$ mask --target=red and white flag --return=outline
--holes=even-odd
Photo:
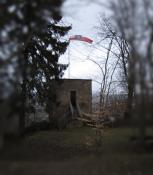
[[[75,36],[71,36],[69,39],[70,41],[75,40],[86,42],[91,44],[92,42],[93,44],[93,40],[87,37],[85,37],[81,35],[74,35]]]

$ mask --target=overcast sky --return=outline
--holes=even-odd
[[[98,53],[98,50],[95,50],[93,46],[98,41],[97,38],[97,31],[96,26],[98,25],[99,15],[105,13],[105,8],[101,5],[100,5],[86,1],[72,0],[67,0],[65,3],[63,9],[64,19],[64,23],[72,25],[72,29],[69,33],[69,36],[74,35],[82,35],[90,38],[94,41],[92,45],[90,44],[78,41],[72,41],[69,46],[67,51],[64,56],[61,57],[60,61],[64,63],[68,63],[68,59],[70,58],[70,67],[65,73],[64,78],[69,78],[68,73],[70,69],[70,78],[87,79],[95,79],[95,77],[98,77],[98,68],[95,64],[88,60],[87,62],[87,58],[92,56],[93,57],[101,54],[103,53]],[[93,91],[97,91],[98,90],[98,86],[97,84],[93,82]],[[101,2],[105,2],[105,0],[101,0]]]

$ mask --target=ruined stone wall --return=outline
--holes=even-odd
[[[91,80],[70,79],[61,79],[63,80],[59,80],[57,84],[55,82],[55,90],[57,94],[57,99],[56,99],[59,105],[55,108],[52,114],[51,119],[53,125],[56,124],[60,125],[59,127],[59,129],[61,125],[65,125],[65,123],[69,118],[70,96],[71,91],[76,91],[76,100],[80,108],[81,112],[90,113],[92,112],[92,91]],[[47,113],[39,106],[36,108],[36,112],[34,116],[34,114],[28,115],[26,123],[26,127],[30,126],[30,125],[32,122],[49,121],[49,117]]]
[[[79,105],[82,112],[90,113],[92,109],[92,89],[91,80],[77,79],[64,79],[59,81],[61,81],[61,83],[58,90],[58,101],[60,102],[60,106],[62,107],[64,106],[68,106],[70,102],[70,95],[71,91],[76,91],[76,96],[77,102]]]

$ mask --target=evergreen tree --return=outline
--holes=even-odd
[[[65,35],[71,28],[70,26],[61,26],[59,22],[52,21],[46,28],[36,35],[33,36],[30,42],[29,42],[25,51],[25,57],[27,60],[27,67],[28,67],[27,71],[31,70],[30,71],[30,73],[27,72],[28,77],[27,78],[26,86],[27,91],[27,95],[31,103],[32,100],[33,102],[33,97],[36,99],[39,104],[44,106],[45,104],[46,111],[49,115],[50,117],[56,102],[56,87],[57,83],[59,86],[58,79],[62,77],[63,73],[63,72],[67,67],[67,65],[58,64],[58,60],[61,54],[64,54],[68,45],[68,41],[62,39]],[[51,81],[54,80],[56,81]]]
[[[12,103],[14,113],[16,108],[20,113],[21,125],[21,129],[24,125],[24,119],[26,108],[27,95],[29,95],[36,91],[39,99],[44,96],[44,92],[47,88],[51,88],[51,84],[49,83],[49,79],[56,78],[56,79],[61,76],[62,68],[58,64],[58,59],[61,54],[66,50],[67,42],[61,42],[59,38],[65,35],[70,28],[60,26],[58,23],[61,19],[61,8],[63,0],[0,0],[0,7],[1,11],[0,16],[1,21],[0,24],[0,44],[1,48],[0,59],[0,89],[1,97],[0,101],[4,102],[11,97],[11,101],[16,100],[16,104]],[[21,84],[21,88],[15,88],[19,86]]]

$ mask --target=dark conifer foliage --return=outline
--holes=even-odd
[[[12,101],[16,100],[16,103],[10,107],[10,112],[12,107],[18,111],[22,117],[21,126],[25,125],[24,124],[24,119],[26,108],[27,97],[30,98],[34,95],[38,95],[39,101],[44,102],[45,92],[47,97],[48,91],[53,92],[52,88],[51,79],[58,79],[62,74],[64,66],[58,64],[58,60],[61,54],[65,52],[68,42],[60,39],[69,31],[71,27],[63,27],[60,23],[62,17],[61,13],[61,9],[63,0],[1,0],[0,3],[0,60],[0,84],[1,102],[10,101],[10,96]],[[12,112],[16,112],[15,110]]]
[[[31,40],[28,44],[25,50],[25,57],[27,61],[27,65],[28,69],[27,75],[28,75],[26,84],[27,88],[27,95],[30,101],[32,101],[36,99],[39,104],[44,105],[48,113],[52,112],[53,106],[55,105],[56,99],[56,95],[55,91],[56,91],[55,87],[58,82],[58,79],[62,77],[63,76],[63,72],[67,67],[67,65],[63,65],[58,63],[58,60],[61,54],[64,54],[69,43],[65,40],[62,41],[61,38],[65,36],[65,34],[72,28],[70,27],[62,26],[58,23],[54,21],[53,21],[44,29],[39,33],[33,36]],[[56,80],[54,81],[51,80]]]

